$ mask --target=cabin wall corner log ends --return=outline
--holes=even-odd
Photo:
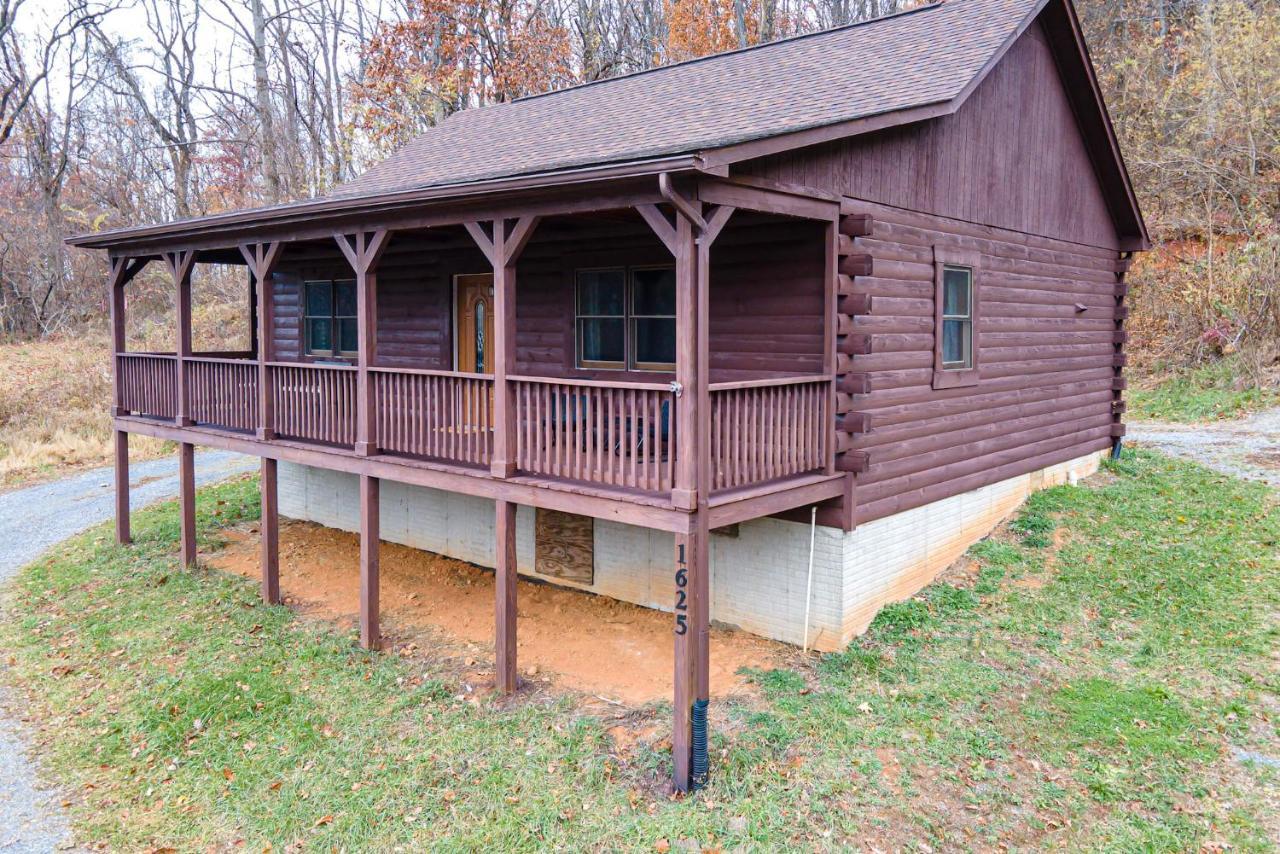
[[[1123,436],[1125,270],[1147,238],[1069,2],[965,0],[722,57],[493,108],[491,129],[449,122],[329,198],[76,238],[72,243],[109,251],[118,541],[129,542],[128,434],[141,433],[179,442],[182,562],[196,561],[193,450],[198,443],[262,457],[262,599],[280,601],[278,533],[282,463],[355,476],[360,540],[360,643],[380,646],[378,552],[382,482],[494,501],[495,681],[501,691],[516,691],[517,512],[519,505],[671,534],[668,599],[674,642],[673,783],[687,791],[704,778],[709,619],[732,612],[749,625],[755,601],[720,602],[712,588],[713,531],[770,524],[771,537],[798,547],[812,510],[849,563],[857,527],[887,524],[1092,458]],[[752,121],[732,145],[692,120],[668,132],[679,151],[563,166],[574,140],[527,138],[518,154],[507,144],[562,107],[573,112],[584,140],[614,100],[656,97],[689,76],[707,75],[682,98],[702,105],[702,121]],[[249,353],[202,352],[191,334],[191,272],[201,263],[244,264],[251,292]],[[886,48],[853,100],[890,92],[900,102],[873,120],[832,115],[820,89],[798,80],[812,52],[848,50],[868,39]],[[178,332],[171,352],[129,352],[126,333],[127,285],[152,261],[162,262],[177,291]],[[985,19],[990,45],[950,60],[955,89],[902,93],[896,52],[966,19]],[[721,81],[720,66],[763,75],[814,116],[807,131],[772,126]],[[913,593],[938,569],[916,565],[830,605],[841,645],[887,600]],[[457,185],[427,177],[437,160],[413,160],[415,150],[448,144],[462,174],[476,157],[494,159],[485,175]],[[980,536],[1010,507],[992,497],[979,528],[958,518],[948,542]],[[543,158],[544,170],[516,168],[518,158]]]

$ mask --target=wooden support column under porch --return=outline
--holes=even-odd
[[[198,445],[257,455],[262,461],[262,598],[280,602],[278,462],[290,462],[350,473],[360,480],[360,643],[379,648],[379,493],[383,479],[487,498],[495,501],[495,683],[501,692],[517,691],[515,520],[519,504],[672,532],[673,688],[673,782],[681,790],[695,789],[706,773],[705,726],[708,697],[709,530],[847,496],[848,475],[835,471],[835,272],[829,255],[839,204],[785,189],[663,173],[651,189],[629,193],[620,209],[608,196],[594,210],[618,212],[580,227],[600,233],[597,246],[568,246],[583,267],[594,263],[661,264],[663,253],[674,272],[674,356],[667,377],[637,374],[629,364],[617,376],[575,365],[549,376],[528,369],[529,344],[518,337],[518,278],[527,250],[545,241],[531,268],[545,270],[549,241],[557,240],[555,205],[537,201],[489,210],[470,208],[444,220],[417,212],[317,231],[264,232],[224,247],[207,242],[113,258],[111,282],[117,467],[117,538],[129,539],[128,433],[177,441],[181,473],[182,561],[195,563],[194,446]],[[735,228],[763,228],[771,217],[814,224],[812,328],[804,327],[813,349],[795,357],[804,369],[761,368],[773,356],[764,351],[738,362],[713,348],[712,249]],[[476,254],[493,273],[492,348],[483,367],[472,372],[380,362],[379,336],[388,311],[380,306],[380,278],[396,276],[398,251],[429,236],[439,251]],[[302,358],[280,346],[279,270],[308,269],[329,263],[329,281],[354,276],[357,346],[345,358]],[[191,270],[204,261],[244,264],[250,274],[253,347],[248,356],[201,353],[192,346]],[[150,260],[164,260],[177,289],[178,333],[174,353],[133,353],[125,349],[125,287]],[[637,246],[648,240],[658,253],[634,262],[610,258],[611,227]],[[752,231],[725,252],[751,252]],[[340,251],[340,272],[323,253],[325,244]],[[571,307],[560,322],[579,335]],[[557,203],[581,214],[580,196]],[[760,316],[772,321],[782,304]]]

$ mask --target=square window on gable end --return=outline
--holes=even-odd
[[[934,247],[935,262],[935,327],[933,388],[938,389],[977,385],[980,379],[980,293],[979,286],[980,254],[939,245]]]

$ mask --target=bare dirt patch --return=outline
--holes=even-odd
[[[521,578],[518,588],[518,659],[522,677],[541,681],[549,676],[565,687],[634,705],[670,698],[674,660],[670,615],[604,597]],[[465,562],[385,542],[381,549],[381,603],[385,627],[393,637],[425,631],[454,644],[451,654],[468,657],[467,664],[491,667],[494,612],[493,572]],[[281,585],[285,601],[302,612],[350,626],[358,619],[358,539],[355,535],[306,522],[286,522],[281,525],[280,550]],[[792,648],[732,629],[712,628],[709,675],[712,695],[721,696],[748,690],[741,668],[777,668]],[[258,527],[226,531],[230,543],[207,560],[212,567],[255,579],[260,573]]]

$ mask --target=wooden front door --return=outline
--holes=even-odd
[[[493,373],[492,343],[493,339],[493,274],[457,275],[456,282],[456,296],[457,370],[464,372],[483,373]]]

